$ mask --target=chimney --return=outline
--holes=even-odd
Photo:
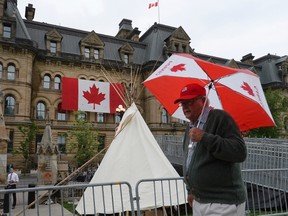
[[[124,19],[119,23],[119,30],[123,29],[131,31],[132,29],[133,31],[132,24],[132,20]]]
[[[119,23],[119,30],[116,36],[118,38],[126,39],[129,35],[133,29],[132,26],[132,20],[124,19]]]
[[[252,54],[253,53],[250,53],[242,57],[241,62],[253,65],[253,61],[254,57]]]
[[[33,4],[28,4],[28,5],[27,7],[26,5],[25,16],[28,21],[33,21],[35,13],[35,8],[33,8]]]

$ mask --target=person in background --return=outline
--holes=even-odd
[[[11,166],[10,170],[10,174],[9,172],[7,179],[8,183],[8,188],[11,189],[16,189],[16,185],[19,181],[19,178],[17,173],[15,173],[13,168]],[[14,209],[16,205],[16,193],[13,193],[13,198],[12,209]]]
[[[246,159],[247,153],[246,146],[239,129],[232,117],[227,112],[218,109],[214,109],[209,106],[209,101],[206,96],[206,92],[205,88],[195,83],[192,83],[185,86],[180,93],[180,97],[173,103],[180,103],[185,117],[191,121],[186,129],[183,144],[185,159],[183,166],[183,173],[188,192],[188,202],[193,208],[193,216],[203,216],[207,215],[220,216],[244,216],[245,212],[246,190],[241,176],[240,163]]]

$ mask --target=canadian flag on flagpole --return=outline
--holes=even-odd
[[[148,7],[148,9],[152,8],[153,7],[157,7],[158,6],[158,2],[154,2],[156,3],[150,3]]]
[[[120,105],[124,106],[124,101],[123,103],[124,95],[124,87],[122,84],[118,83],[101,82],[85,80],[80,79],[63,77],[62,84],[62,110],[78,110],[90,112],[114,113],[116,112],[116,108]]]

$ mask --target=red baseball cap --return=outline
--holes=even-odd
[[[190,100],[196,97],[201,96],[206,96],[206,92],[205,88],[198,84],[194,83],[186,85],[181,91],[180,96],[176,101],[175,99],[174,104],[179,103],[181,101],[186,100]]]

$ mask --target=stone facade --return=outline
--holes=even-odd
[[[31,150],[35,155],[35,164],[37,164],[36,153],[38,144],[41,140],[47,121],[51,123],[53,141],[59,146],[60,161],[67,161],[71,169],[75,163],[72,152],[68,152],[69,138],[62,136],[72,129],[77,117],[73,111],[60,111],[62,101],[61,82],[61,77],[71,77],[80,79],[124,83],[126,91],[126,101],[129,105],[133,100],[137,105],[152,133],[156,135],[181,135],[185,127],[185,123],[168,115],[163,107],[143,85],[142,82],[173,53],[178,52],[190,53],[200,58],[214,62],[218,64],[248,69],[260,74],[261,70],[260,64],[267,60],[259,60],[255,65],[254,57],[249,55],[244,56],[242,62],[196,53],[190,46],[190,38],[181,26],[177,28],[156,23],[141,36],[138,28],[133,28],[131,20],[123,19],[119,25],[119,31],[116,36],[109,36],[97,33],[93,31],[87,32],[80,30],[33,21],[34,15],[38,11],[30,3],[26,9],[26,19],[22,19],[14,0],[0,0],[0,83],[3,99],[0,105],[4,111],[4,117],[9,138],[7,159],[9,164],[12,163],[16,169],[23,169],[23,160],[20,155],[14,155],[12,160],[11,150],[18,147],[23,139],[19,130],[18,126],[35,122],[40,130],[35,140],[35,144]],[[93,124],[100,136],[100,140],[104,146],[108,146],[114,137],[117,118],[115,113],[105,114],[100,119],[97,113],[86,113],[86,119]],[[287,60],[282,57],[274,57],[279,60],[274,64],[287,64]],[[39,118],[39,111],[44,111],[43,118]],[[45,106],[44,110],[39,109],[39,104]],[[9,111],[8,101],[13,111]],[[275,83],[283,82],[280,78]]]

